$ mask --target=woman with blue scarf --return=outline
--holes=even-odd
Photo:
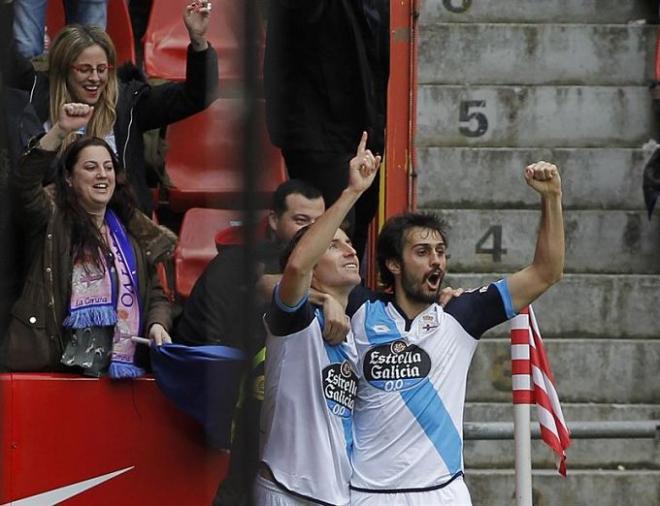
[[[42,181],[63,140],[86,125],[93,114],[93,106],[70,103],[62,106],[57,123],[47,134],[31,143],[10,183],[22,211],[20,218],[26,235],[30,266],[22,295],[13,307],[12,318],[0,358],[6,369],[28,371],[79,371],[92,376],[107,374],[114,378],[138,377],[144,374],[144,364],[131,337],[146,335],[158,345],[171,341],[168,331],[171,325],[170,306],[161,288],[156,272],[156,264],[171,255],[176,237],[172,233],[156,225],[137,210],[124,170],[113,151],[104,140],[93,137],[82,138],[69,145],[61,156],[54,189],[42,186]]]

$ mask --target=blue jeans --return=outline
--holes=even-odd
[[[14,0],[14,36],[18,52],[24,57],[29,58],[40,55],[44,49],[44,34],[47,0]],[[64,5],[67,24],[77,23],[98,26],[105,29],[107,17],[107,0],[60,0],[49,0],[53,1],[61,1]],[[49,33],[50,38],[54,38],[55,33]]]

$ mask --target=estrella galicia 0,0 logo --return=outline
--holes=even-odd
[[[345,418],[351,417],[357,393],[358,383],[358,379],[356,374],[351,367],[349,362],[346,360],[340,363],[334,363],[324,368],[322,372],[322,378],[323,390],[327,404],[331,412],[336,415]]]
[[[363,364],[363,373],[368,383],[377,388],[388,392],[404,390],[413,387],[427,377],[431,368],[431,360],[426,351],[415,345],[409,345],[400,339],[393,342],[373,347],[366,353]]]

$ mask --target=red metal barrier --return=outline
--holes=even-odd
[[[61,504],[68,506],[99,505],[145,506],[152,505],[209,505],[220,482],[226,473],[228,454],[209,449],[204,445],[202,430],[192,419],[177,411],[159,391],[154,380],[149,378],[114,382],[107,379],[90,379],[72,375],[23,373],[19,374],[0,374],[0,505],[38,504],[43,506]]]

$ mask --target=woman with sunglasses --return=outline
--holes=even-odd
[[[184,9],[183,20],[190,36],[185,82],[150,86],[140,71],[130,63],[118,69],[114,44],[106,33],[97,27],[77,25],[66,26],[53,41],[48,56],[49,70],[47,74],[32,71],[30,65],[12,75],[17,80],[9,85],[29,89],[33,106],[48,131],[53,131],[62,141],[61,152],[81,134],[102,138],[109,144],[127,170],[129,182],[135,191],[140,209],[149,215],[153,207],[145,170],[143,133],[148,130],[160,128],[203,110],[214,99],[218,80],[217,55],[206,39],[211,7],[207,2],[194,1]],[[71,102],[83,103],[94,107],[92,118],[84,129],[74,132],[65,132],[57,122],[62,105]]]

